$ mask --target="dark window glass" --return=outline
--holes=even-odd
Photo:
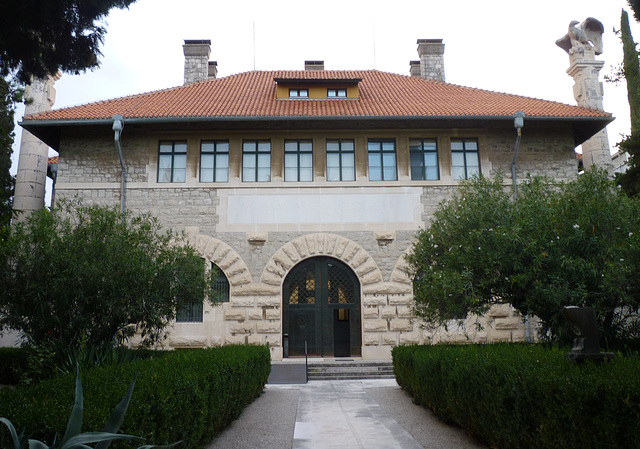
[[[355,181],[355,161],[354,140],[327,140],[326,148],[327,162],[327,181]]]
[[[187,147],[186,141],[161,141],[159,145],[158,170],[158,183],[177,183],[186,181],[186,169]]]
[[[243,141],[243,165],[242,180],[245,182],[266,182],[270,181],[271,150],[269,141]]]
[[[396,156],[395,141],[389,140],[370,140],[368,143],[369,181],[388,181],[397,180]]]
[[[212,296],[215,302],[229,302],[230,294],[230,286],[227,278],[223,271],[218,267],[214,263],[211,268],[217,270],[217,275],[213,282],[212,287]]]
[[[478,144],[476,139],[452,139],[451,142],[452,168],[452,175],[455,180],[464,179],[468,179],[480,172],[479,154],[478,149]]]
[[[439,180],[439,175],[437,144],[436,139],[410,139],[411,180]]]
[[[284,181],[313,181],[313,160],[312,141],[308,140],[291,140],[285,142],[284,177]]]
[[[229,162],[229,145],[228,141],[201,141],[200,169],[200,182],[228,182]]]

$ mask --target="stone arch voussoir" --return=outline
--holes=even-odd
[[[359,244],[345,237],[339,235],[326,233],[317,233],[300,236],[288,242],[278,249],[266,265],[261,276],[261,282],[268,285],[281,287],[288,272],[297,264],[306,259],[317,256],[328,256],[336,258],[351,267],[357,276],[363,288],[367,286],[378,284],[383,282],[381,270],[371,255]]]
[[[404,252],[398,259],[392,272],[390,280],[391,282],[396,283],[412,286],[413,282],[413,276],[411,272],[411,267],[404,256],[408,255],[411,251],[413,247],[408,247]]]
[[[218,266],[224,273],[229,281],[231,287],[236,288],[252,283],[251,274],[246,263],[238,253],[228,244],[216,238],[209,236],[199,234],[190,239],[195,248],[198,253]]]

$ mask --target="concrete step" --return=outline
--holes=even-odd
[[[392,362],[388,361],[326,361],[322,362],[310,362],[308,368],[308,380],[346,380],[388,378],[394,378],[393,367]]]

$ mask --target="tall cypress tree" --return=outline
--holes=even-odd
[[[640,66],[637,49],[630,29],[628,13],[623,9],[621,17],[621,37],[624,55],[623,64],[623,73],[626,81],[631,120],[631,134],[617,145],[629,155],[628,168],[626,172],[620,176],[618,181],[623,190],[630,195],[637,195],[640,191]],[[630,0],[629,4],[632,8],[636,19],[640,17],[640,0]]]
[[[12,149],[12,145],[14,141],[14,105],[20,94],[12,87],[8,81],[0,76],[0,241],[6,238],[12,214],[12,202],[14,190],[14,177],[10,175]]]

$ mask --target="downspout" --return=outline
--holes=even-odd
[[[114,139],[120,162],[121,168],[121,200],[120,211],[122,215],[126,209],[126,168],[122,152],[122,149],[120,139],[124,124],[124,118],[118,114],[113,115],[113,123]]]
[[[521,137],[525,114],[522,112],[516,112],[514,115],[514,127],[517,131],[517,135],[514,150],[514,154],[511,166],[513,197],[514,203],[517,199],[517,188],[516,165],[517,158]],[[526,314],[524,318],[525,322],[525,340],[529,343],[532,341],[531,334],[529,314]]]
[[[517,131],[517,136],[515,144],[513,160],[512,159],[511,169],[513,192],[513,196],[515,202],[517,198],[517,187],[516,168],[516,164],[520,141],[521,139],[521,131],[524,125],[524,120],[525,114],[522,112],[516,112],[514,115],[514,126]]]

